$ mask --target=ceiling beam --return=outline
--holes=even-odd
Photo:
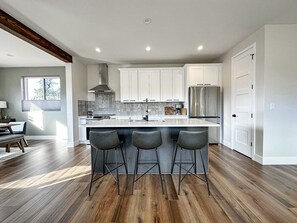
[[[1,28],[14,35],[29,43],[46,52],[63,61],[67,63],[72,63],[72,56],[55,45],[34,31],[8,14],[2,10],[0,8],[0,28]]]

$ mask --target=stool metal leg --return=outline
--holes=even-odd
[[[139,148],[137,148],[137,155],[135,165],[134,173],[133,177],[132,192],[132,196],[133,194],[134,188],[135,178],[137,174],[138,170],[138,166],[139,152]]]
[[[124,154],[122,147],[122,145],[120,145],[120,148],[123,160],[125,168],[126,173],[128,176],[128,170],[127,165]]]
[[[181,176],[182,162],[182,148],[180,148],[180,161],[179,176],[179,180],[178,191],[178,195],[180,195],[181,180]]]
[[[103,155],[102,168],[102,173],[104,176],[105,172],[105,152],[106,151],[102,150],[103,151]]]
[[[157,161],[159,172],[160,179],[161,183],[162,190],[162,194],[164,194],[163,183],[161,171],[159,159],[158,155],[157,148],[155,150]]]
[[[118,159],[117,152],[117,148],[115,148],[115,154],[116,168],[117,182],[116,181],[117,185],[118,195],[120,195],[120,190],[119,186],[120,182],[119,181],[118,166]]]
[[[95,160],[94,164],[92,168],[92,173],[89,189],[89,195],[90,197],[91,190],[93,179],[94,174],[96,165],[97,158],[98,152],[98,150],[96,150]]]
[[[194,166],[195,164],[194,169],[194,173],[197,174],[197,168],[196,161],[197,159],[196,154],[196,150],[194,150]]]
[[[173,159],[172,163],[171,174],[173,173],[175,163],[176,157],[178,146],[176,145],[175,147]]]
[[[200,155],[203,166],[205,178],[206,184],[207,184],[208,194],[210,197],[210,192],[208,180],[205,168],[204,162],[202,156],[201,149],[200,151]]]

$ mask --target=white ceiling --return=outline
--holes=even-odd
[[[58,59],[39,49],[26,42],[15,36],[1,29],[0,30],[0,67],[29,67],[52,66],[65,66],[65,63]]]
[[[297,23],[297,0],[291,0],[90,0],[86,1],[80,0],[65,0],[61,1],[45,0],[40,1],[34,0],[0,0],[0,7],[5,11],[46,38],[71,54],[83,58],[86,63],[100,62],[119,63],[182,63],[205,62],[213,61],[246,37],[266,24],[281,23]],[[148,25],[143,22],[144,18],[152,18],[152,23]],[[201,44],[205,45],[203,51],[197,51],[197,46]],[[151,52],[144,51],[147,45],[151,46]],[[95,51],[96,46],[101,48],[101,54]]]

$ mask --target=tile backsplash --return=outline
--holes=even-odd
[[[145,115],[146,103],[122,103],[119,101],[115,101],[115,93],[96,93],[95,96],[95,101],[88,101],[78,100],[78,115],[80,116],[87,115],[87,111],[92,110],[94,114],[115,114],[121,116]],[[150,111],[150,115],[164,115],[164,106],[174,106],[178,103],[166,102],[150,102],[148,104]]]

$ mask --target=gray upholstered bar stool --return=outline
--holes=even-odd
[[[118,194],[120,194],[119,187],[119,180],[118,169],[122,166],[124,165],[126,173],[127,175],[128,173],[125,157],[124,154],[122,147],[123,143],[119,140],[119,135],[118,137],[117,131],[90,131],[89,139],[90,141],[91,146],[95,149],[96,153],[95,154],[95,159],[94,163],[92,167],[92,175],[90,183],[89,192],[90,196],[92,184],[95,171],[98,155],[99,150],[101,150],[103,154],[103,167],[102,172],[103,170],[103,175],[100,177],[98,179],[108,174],[112,174],[112,171],[116,170],[116,177],[115,181],[117,185]],[[114,162],[110,163],[107,163],[108,154],[108,150],[115,150],[115,163]],[[122,163],[118,163],[118,159],[117,150],[120,149],[122,157],[123,162]],[[110,168],[106,165],[115,165],[116,166],[112,169],[108,169]],[[107,169],[107,173],[105,173],[105,168]]]
[[[204,162],[202,156],[201,149],[208,145],[208,135],[206,131],[186,131],[180,130],[174,153],[174,157],[173,160],[171,173],[173,172],[174,166],[174,165],[178,165],[179,167],[179,177],[178,194],[180,194],[180,191],[181,183],[187,174],[189,173],[202,180],[206,183],[208,191],[208,195],[210,195],[210,191]],[[199,150],[203,168],[205,177],[205,179],[203,179],[196,175],[196,168],[195,170],[196,164],[196,150]],[[189,150],[193,151],[194,155],[194,159],[193,162],[186,162],[182,160],[182,156],[183,150]],[[178,148],[180,148],[180,161],[176,163],[176,156]],[[187,169],[181,166],[184,164],[191,164],[191,168]],[[181,179],[181,169],[184,169],[186,172],[185,176]],[[195,174],[192,173],[191,170],[194,166]]]
[[[133,131],[132,134],[132,143],[137,149],[137,154],[133,178],[132,193],[133,194],[134,187],[134,183],[147,173],[156,166],[158,166],[159,175],[161,183],[162,191],[162,193],[164,193],[163,186],[162,175],[161,171],[159,158],[158,153],[157,151],[158,147],[162,145],[162,139],[161,132],[159,131]],[[155,162],[141,162],[141,150],[155,150],[156,160]],[[138,165],[142,165],[140,164],[150,164],[154,165],[150,168],[144,173],[139,177],[135,180],[137,173],[138,175]]]

